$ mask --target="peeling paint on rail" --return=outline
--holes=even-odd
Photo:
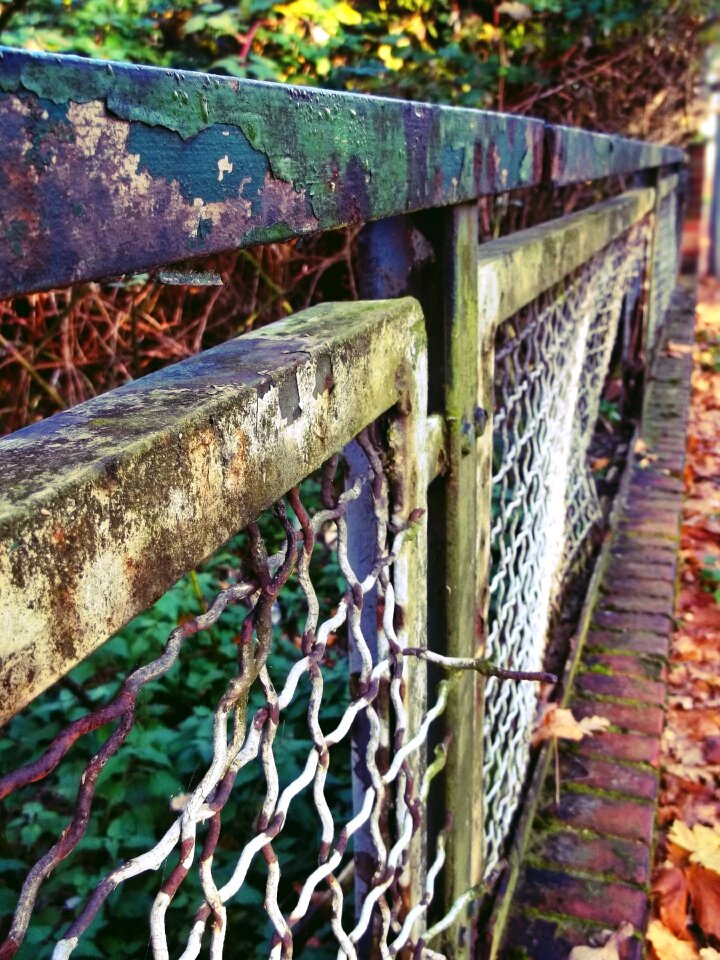
[[[172,584],[405,395],[414,370],[425,363],[424,320],[415,300],[404,300],[319,306],[175,365],[0,440],[0,682],[0,722],[27,703],[165,591]]]
[[[531,118],[185,72],[0,49],[0,297],[148,269],[195,256],[293,237],[416,210],[461,203],[476,197],[540,183],[548,149],[552,150],[552,178],[559,184],[682,161],[681,151],[640,142],[547,126]]]
[[[467,197],[536,182],[540,174],[544,125],[526,118],[198,74],[5,50],[0,65],[0,123],[5,133],[0,149],[0,221],[7,224],[0,237],[0,295],[148,268],[189,256],[290,237],[408,211],[457,202]]]

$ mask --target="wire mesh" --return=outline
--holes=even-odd
[[[523,670],[540,669],[552,613],[568,574],[582,562],[588,538],[602,516],[593,478],[585,462],[597,418],[602,392],[627,292],[637,285],[643,263],[647,227],[641,223],[616,240],[562,282],[498,327],[496,338],[491,551],[490,605],[487,654],[497,664]],[[492,677],[487,681],[484,762],[486,870],[491,870],[500,859],[525,783],[529,757],[529,739],[538,696],[531,686],[499,685]]]
[[[658,213],[656,242],[653,269],[653,288],[651,308],[649,312],[648,349],[650,354],[656,345],[675,285],[679,266],[679,247],[677,190],[671,190],[661,201]]]
[[[177,626],[160,657],[129,674],[114,701],[74,721],[59,733],[41,756],[0,779],[0,798],[49,776],[79,738],[113,721],[118,724],[83,770],[71,821],[58,839],[27,874],[7,939],[0,947],[0,958],[12,957],[23,940],[44,882],[79,845],[92,812],[96,783],[106,763],[119,750],[134,724],[138,699],[147,686],[170,670],[192,636],[215,625],[231,606],[244,603],[248,609],[237,638],[237,662],[212,715],[212,754],[206,769],[161,837],[144,852],[108,870],[54,946],[53,960],[71,956],[110,894],[133,877],[168,867],[149,914],[149,940],[154,958],[170,957],[169,929],[181,922],[173,901],[195,866],[202,894],[180,957],[189,960],[208,948],[210,958],[222,957],[228,925],[228,912],[258,860],[265,868],[264,910],[274,931],[266,949],[259,944],[254,955],[280,959],[294,956],[294,930],[324,896],[338,958],[356,958],[362,938],[370,938],[382,956],[441,956],[425,945],[442,933],[477,890],[473,888],[451,906],[448,913],[427,929],[426,916],[445,857],[445,832],[440,830],[431,860],[419,881],[408,870],[410,848],[424,832],[429,786],[444,766],[449,740],[442,740],[429,764],[425,756],[430,727],[444,712],[452,677],[439,683],[434,705],[426,711],[415,729],[408,729],[406,704],[409,661],[428,659],[451,669],[474,669],[474,662],[458,663],[415,647],[402,648],[395,629],[396,605],[391,571],[408,529],[392,512],[382,450],[375,433],[365,432],[357,439],[368,467],[343,493],[337,493],[337,456],[323,470],[321,508],[309,513],[295,488],[273,510],[285,536],[281,549],[270,557],[257,523],[248,528],[250,564],[241,577],[217,595],[207,611]],[[337,746],[356,736],[358,719],[369,733],[360,759],[368,783],[355,810],[337,824],[325,791]],[[293,884],[292,903],[279,896],[284,871],[277,840],[297,811],[298,798],[309,793],[320,836],[314,856],[308,848],[298,852],[305,871],[301,882]],[[306,610],[295,662],[277,690],[269,672],[275,609],[283,609],[284,591],[295,576]],[[331,725],[323,721],[323,695],[328,666],[324,658],[329,639],[343,628],[359,665],[347,706]],[[307,701],[306,724],[313,740],[295,775],[282,783],[278,755],[289,747],[277,736],[289,708],[303,696]],[[236,836],[236,824],[220,822],[240,772],[253,763],[263,795],[254,824],[244,836]],[[362,495],[370,495],[374,518],[374,547],[369,571],[359,578],[350,562],[349,507]],[[320,537],[334,544],[345,587],[323,617],[310,570],[312,554]],[[338,878],[352,869],[354,840],[362,834],[372,854],[370,881],[357,912],[344,908],[345,893]],[[374,656],[362,627],[363,603],[376,590],[380,658]],[[236,844],[232,868],[221,877],[214,861],[221,846]],[[250,696],[260,688],[260,706],[252,710]],[[312,838],[312,824],[301,827],[302,838]],[[411,511],[411,525],[421,520]]]

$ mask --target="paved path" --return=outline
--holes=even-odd
[[[592,598],[576,642],[580,649],[568,704],[576,716],[602,715],[610,719],[609,731],[577,744],[565,743],[560,749],[561,801],[556,806],[553,764],[546,763],[547,777],[535,790],[535,803],[525,853],[513,852],[521,865],[514,897],[508,889],[504,905],[510,909],[504,944],[497,955],[504,960],[566,960],[573,945],[587,943],[593,933],[630,921],[640,933],[624,945],[625,960],[637,960],[644,955],[640,937],[647,923],[655,814],[659,784],[659,759],[666,693],[666,663],[672,624],[692,358],[695,292],[690,285],[680,285],[674,296],[664,337],[648,388],[640,449],[628,471],[614,513],[614,523],[594,577]]]

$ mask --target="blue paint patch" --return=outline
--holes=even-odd
[[[138,172],[147,171],[151,177],[178,182],[182,196],[191,201],[198,197],[207,202],[224,201],[242,196],[251,202],[253,215],[259,214],[261,206],[261,195],[269,165],[266,154],[254,149],[245,134],[237,127],[230,125],[214,125],[186,141],[178,134],[163,128],[132,122],[128,142],[128,152],[139,154]]]
[[[452,189],[453,185],[453,180],[456,187],[460,184],[461,180],[465,154],[465,146],[454,147],[448,144],[443,144],[441,154],[443,190],[448,191]]]

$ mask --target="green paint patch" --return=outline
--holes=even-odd
[[[254,227],[247,231],[244,238],[244,245],[248,246],[258,244],[282,242],[286,241],[297,233],[296,229],[286,221],[276,221],[275,223],[267,226],[260,226]]]
[[[68,117],[67,105],[58,105],[49,100],[44,100],[40,102],[41,109],[40,116],[33,120],[33,135],[31,145],[24,155],[24,162],[39,172],[46,170],[52,166],[57,143],[72,143],[75,139],[75,131]]]

